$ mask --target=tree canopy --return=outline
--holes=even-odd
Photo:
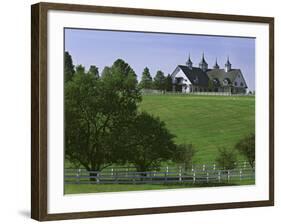
[[[172,77],[169,73],[166,78],[165,83],[166,83],[165,90],[171,92],[173,90]]]
[[[166,77],[165,77],[163,72],[160,70],[158,70],[154,78],[154,87],[155,89],[164,91],[166,88]]]
[[[135,73],[127,63],[119,59],[111,67],[106,69],[101,78],[97,78],[93,73],[94,69],[90,72],[86,72],[83,66],[77,66],[75,75],[71,81],[66,83],[65,88],[65,137],[66,155],[69,160],[83,165],[88,170],[93,170],[98,171],[113,163],[116,159],[113,155],[112,146],[117,132],[122,132],[123,124],[128,122],[136,114],[137,104],[141,99],[138,89],[136,88],[137,82]]]
[[[140,88],[143,89],[152,89],[152,83],[153,83],[151,75],[149,69],[146,67],[145,67],[143,72],[142,75],[141,80],[139,84]]]
[[[176,145],[173,140],[175,136],[170,133],[166,127],[164,122],[158,118],[151,115],[145,112],[140,112],[134,119],[130,124],[126,130],[125,136],[129,138],[124,141],[123,147],[125,145],[128,162],[134,164],[137,171],[141,172],[153,170],[158,169],[163,161],[171,159],[176,149]]]
[[[71,55],[66,51],[64,54],[64,78],[65,82],[66,82],[72,79],[73,76],[75,72],[73,63]]]

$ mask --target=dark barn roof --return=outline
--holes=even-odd
[[[178,66],[184,73],[193,85],[206,86],[207,88],[208,84],[208,81],[209,79],[205,72],[203,72],[200,68],[194,67],[191,68],[193,69],[189,69],[188,66],[182,65],[178,65]]]
[[[211,78],[211,80],[215,79],[219,80],[220,84],[222,85],[224,79],[228,79],[231,83],[229,83],[233,85],[233,83],[238,75],[241,74],[242,74],[240,69],[232,69],[226,73],[224,69],[211,69],[213,70],[209,70],[206,72],[210,80]]]
[[[234,85],[234,82],[237,76],[242,74],[240,69],[231,69],[231,70],[227,72],[223,69],[209,69],[205,72],[200,68],[196,67],[192,67],[192,69],[189,69],[189,67],[184,65],[178,65],[178,68],[180,68],[193,85],[201,86],[204,87],[208,87],[209,80],[217,80],[218,82],[217,86],[223,86],[223,82],[226,78],[228,81],[230,85]],[[243,87],[247,88],[247,85]],[[242,75],[242,79],[244,79],[243,77]]]

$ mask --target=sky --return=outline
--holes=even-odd
[[[228,56],[233,68],[240,68],[248,86],[248,90],[255,90],[255,38],[237,37],[196,35],[188,34],[172,34],[137,32],[114,31],[85,29],[79,29],[65,28],[65,50],[71,54],[75,66],[81,64],[88,69],[92,65],[98,66],[100,74],[105,66],[111,66],[119,57],[127,62],[137,74],[139,81],[145,66],[149,69],[153,78],[158,70],[162,70],[165,75],[172,73],[177,65],[183,65],[188,60],[189,53],[194,67],[198,67],[203,51],[207,62],[210,69],[215,63],[216,57],[220,68],[224,68]]]

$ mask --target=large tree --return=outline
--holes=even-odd
[[[154,83],[153,81],[154,87],[155,89],[163,91],[166,89],[166,79],[163,72],[160,70],[158,70],[154,78]]]
[[[140,82],[139,85],[141,89],[151,89],[152,87],[152,79],[149,69],[146,67],[145,66],[143,73],[142,72],[142,77]]]
[[[119,134],[119,144],[122,144],[124,149],[127,149],[123,152],[127,155],[125,156],[128,162],[133,164],[138,172],[144,172],[157,169],[161,166],[161,162],[169,160],[173,158],[173,155],[176,149],[176,145],[173,140],[174,136],[169,131],[166,127],[164,122],[158,118],[151,115],[145,112],[141,112],[131,121],[128,127],[124,132]],[[127,139],[123,137],[127,137]]]
[[[65,86],[65,138],[66,156],[71,162],[80,164],[85,167],[88,171],[99,171],[113,163],[119,158],[115,156],[119,154],[113,150],[118,150],[122,147],[115,147],[114,143],[117,137],[116,133],[122,133],[125,128],[127,123],[137,114],[137,104],[140,100],[140,94],[137,88],[137,83],[136,74],[129,65],[122,60],[118,59],[111,67],[107,67],[103,73],[102,77],[98,78],[90,72],[86,72],[82,66],[78,66],[71,82],[67,82]]]
[[[73,63],[71,55],[66,51],[64,54],[64,78],[65,82],[66,82],[72,79],[73,76],[75,72]]]
[[[246,157],[248,161],[252,168],[254,168],[255,158],[255,135],[256,134],[252,133],[251,134],[241,139],[235,146],[235,147],[239,152],[240,153]]]

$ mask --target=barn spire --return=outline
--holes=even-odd
[[[189,56],[187,61],[186,64],[190,70],[191,68],[192,70],[192,66],[193,64],[190,57],[190,53],[189,52]]]
[[[217,58],[216,57],[215,65],[212,67],[215,69],[219,69],[219,66],[217,62]]]
[[[227,56],[227,61],[225,65],[225,72],[229,72],[231,69],[231,64],[229,60],[229,56]]]
[[[207,71],[208,67],[208,65],[206,61],[205,60],[204,53],[203,51],[201,62],[199,64],[199,68],[201,68],[204,72]]]

